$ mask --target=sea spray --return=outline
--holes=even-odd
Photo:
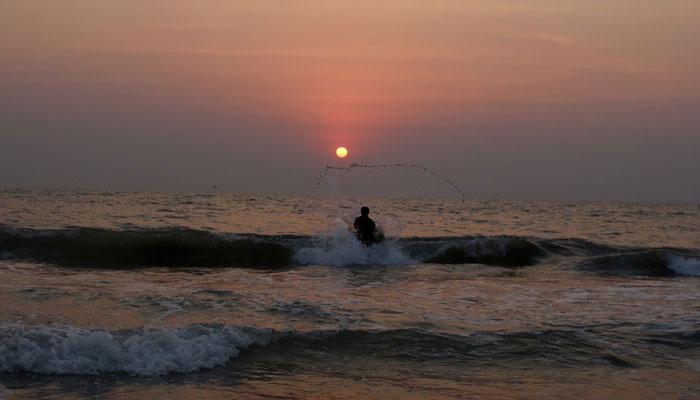
[[[373,245],[367,246],[358,241],[345,220],[338,219],[334,230],[317,236],[312,241],[312,246],[296,249],[295,258],[300,264],[310,264],[339,266],[362,265],[405,265],[413,262],[403,251],[398,240],[388,239]]]

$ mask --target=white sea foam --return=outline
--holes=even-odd
[[[672,255],[668,257],[668,267],[676,273],[676,274],[688,276],[700,276],[700,259],[694,258],[688,258],[680,256]]]
[[[335,266],[368,265],[405,265],[413,261],[405,255],[397,242],[389,240],[370,246],[366,246],[359,242],[351,231],[345,226],[339,225],[334,231],[318,237],[313,246],[297,249],[295,253],[295,259],[302,264],[313,264]]]
[[[68,374],[91,375],[107,373],[123,373],[134,375],[153,376],[194,371],[222,365],[236,357],[240,351],[251,345],[268,343],[272,337],[271,331],[243,329],[229,326],[192,325],[180,328],[146,328],[134,330],[109,332],[105,330],[68,327],[33,327],[21,325],[0,326],[0,372],[16,372],[21,371],[42,374]]]

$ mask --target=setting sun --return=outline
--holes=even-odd
[[[347,157],[348,153],[348,152],[347,148],[341,146],[336,149],[336,156],[339,158],[343,158]]]

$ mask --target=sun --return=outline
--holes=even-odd
[[[336,148],[336,156],[341,159],[347,157],[348,155],[348,149],[345,147],[341,147],[343,146]]]

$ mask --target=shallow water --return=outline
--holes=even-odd
[[[414,199],[311,199],[213,194],[98,193],[16,191],[0,193],[0,394],[9,398],[323,398],[700,398],[700,206],[585,203],[478,202]],[[358,244],[346,228],[360,204],[367,203],[389,239],[369,249]]]

